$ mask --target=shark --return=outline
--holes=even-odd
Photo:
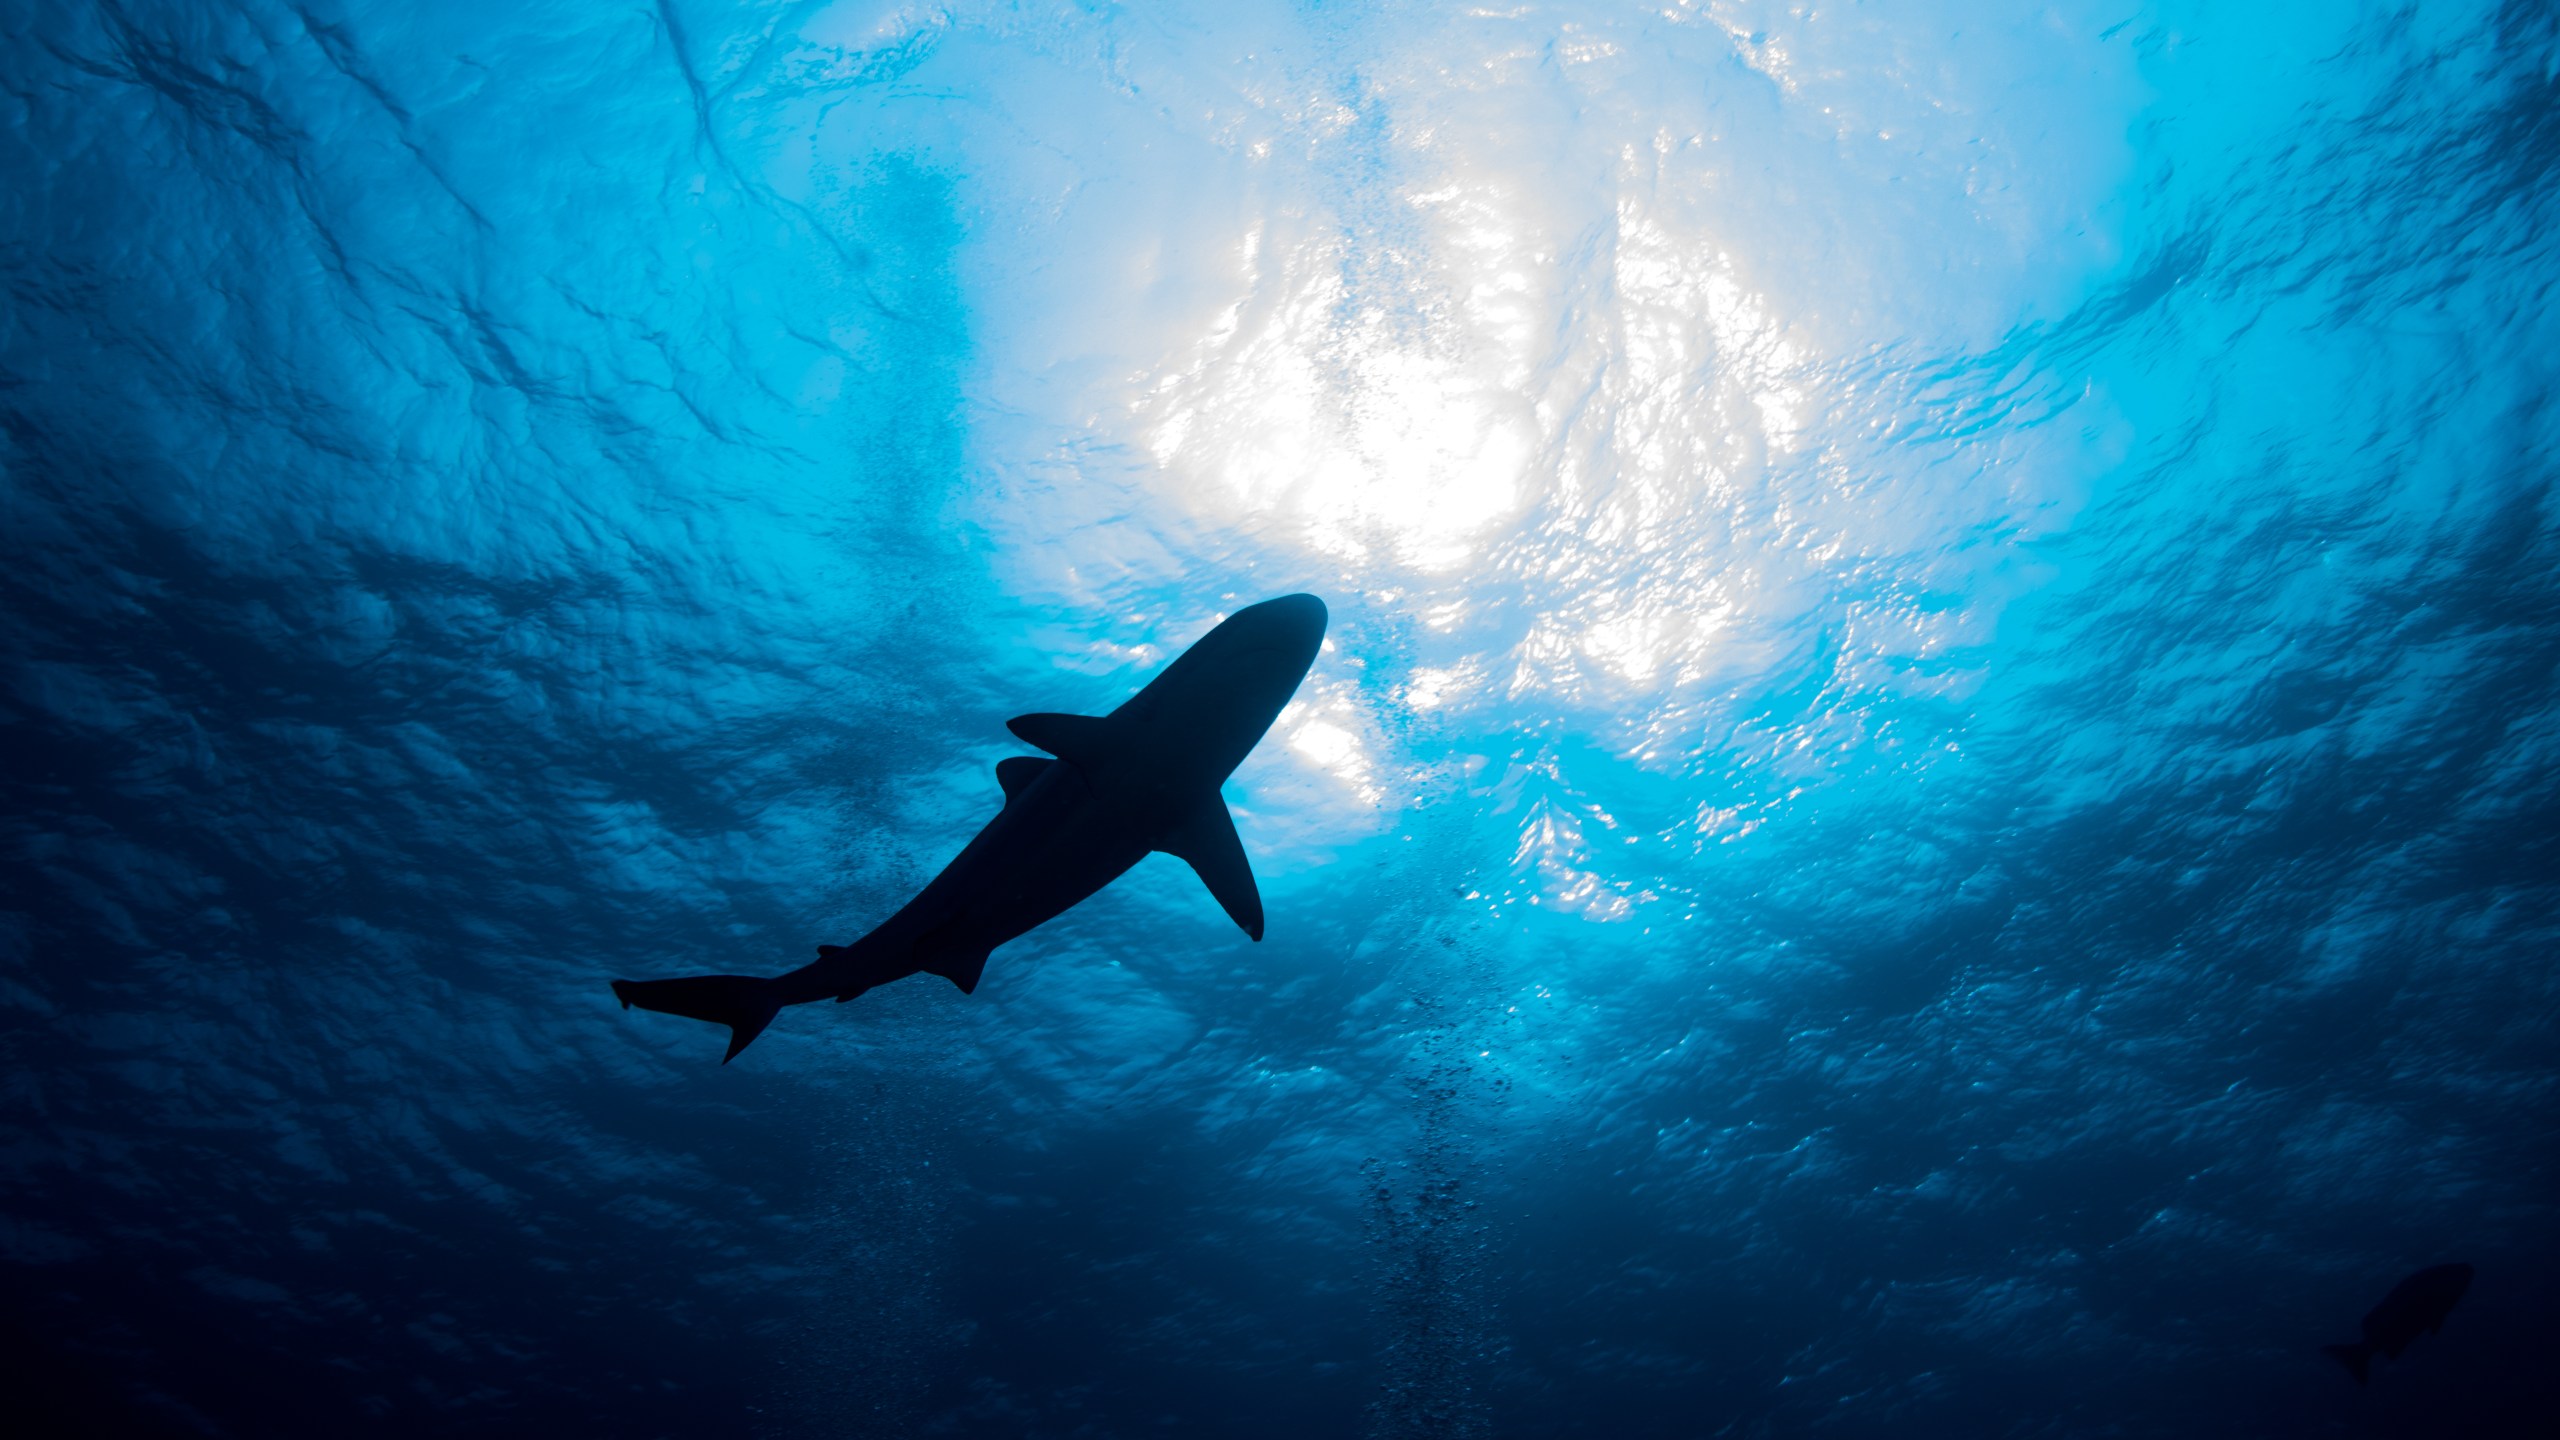
[[[1043,754],[1010,756],[995,765],[1002,808],[940,873],[898,911],[848,945],[819,945],[816,961],[778,976],[721,974],[610,982],[621,1005],[721,1024],[731,1031],[723,1065],[734,1059],[789,1005],[850,1000],[871,989],[921,972],[946,978],[965,994],[974,993],[992,951],[1095,895],[1151,853],[1169,854],[1189,864],[1227,915],[1255,942],[1265,934],[1265,914],[1253,874],[1221,788],[1292,699],[1322,646],[1330,617],[1315,595],[1293,594],[1253,604],[1228,615],[1109,715],[1031,713],[1006,722],[1012,735]]]

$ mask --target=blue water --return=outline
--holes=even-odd
[[[2560,1279],[2560,514],[2560,35],[2544,5],[1428,5],[26,3],[0,4],[0,596],[0,909],[0,1238],[13,1393],[176,1434],[2049,1436],[2512,1435],[2554,1423]],[[608,978],[788,969],[894,910],[991,814],[1009,714],[1108,708],[1228,609],[1299,588],[1329,600],[1334,631],[1298,702],[1228,787],[1272,917],[1255,946],[1165,857],[996,957],[974,998],[927,979],[792,1013],[725,1070],[715,1029],[614,1008]],[[2416,1266],[2461,1259],[2480,1277],[2452,1321],[2361,1390],[2317,1352]]]

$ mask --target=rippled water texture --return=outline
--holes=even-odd
[[[2560,519],[2553,512],[2560,46],[2543,5],[1001,5],[7,1],[0,64],[0,527],[5,749],[0,1226],[13,1395],[188,1434],[2043,1436],[2501,1435],[2556,1414]],[[1301,698],[1228,788],[1273,918],[1256,946],[1167,858],[997,956],[973,999],[927,979],[792,1013],[730,1068],[710,1028],[614,1008],[607,978],[787,968],[887,915],[991,813],[1009,714],[1107,708],[1227,609],[1297,588],[1328,598],[1335,628]],[[2452,1322],[2361,1389],[2321,1356],[2402,1272],[2458,1258],[2480,1275]]]

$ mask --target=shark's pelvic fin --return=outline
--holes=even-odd
[[[998,761],[996,767],[996,774],[1005,798],[1009,802],[1032,783],[1055,762],[1050,760],[1026,756],[1014,756]]]
[[[926,935],[915,943],[910,958],[917,969],[949,979],[966,995],[975,992],[992,948],[964,936],[962,922],[953,921]]]
[[[703,975],[654,981],[613,980],[611,988],[623,1005],[729,1025],[733,1032],[722,1064],[736,1057],[772,1021],[780,1006],[776,987],[767,978],[737,975]]]
[[[1249,863],[1227,808],[1217,792],[1211,791],[1155,848],[1184,860],[1193,868],[1228,915],[1256,942],[1264,934],[1264,913]]]
[[[1109,752],[1109,722],[1101,717],[1044,712],[1018,716],[1006,722],[1009,731],[1026,743],[1089,770],[1096,768]]]
[[[937,974],[949,980],[965,994],[974,994],[991,951],[985,949],[975,949],[964,952],[955,952],[938,958],[923,968],[929,973]]]

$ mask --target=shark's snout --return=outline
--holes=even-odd
[[[1329,611],[1321,599],[1311,594],[1298,593],[1260,602],[1235,613],[1219,629],[1235,631],[1241,648],[1268,649],[1311,656],[1320,644],[1329,623]]]

